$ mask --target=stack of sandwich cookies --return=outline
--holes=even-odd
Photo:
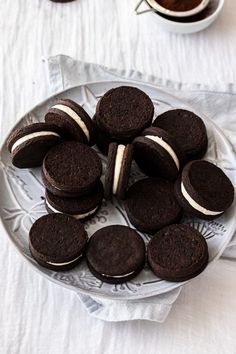
[[[208,142],[207,133],[205,125],[202,119],[198,116],[192,112],[186,110],[180,109],[175,109],[166,112],[157,117],[153,124],[154,127],[160,128],[171,134],[174,138],[179,147],[183,150],[188,160],[198,159],[202,158],[205,154],[207,150]]]
[[[105,155],[108,155],[109,147],[112,142],[116,142],[118,144],[125,145],[129,142],[118,139],[111,138],[109,137],[100,130],[102,129],[99,129],[97,124],[96,121],[96,114],[93,118],[93,122],[96,129],[96,144],[101,152]],[[131,144],[131,141],[130,142]]]
[[[87,234],[82,224],[77,220],[69,216],[61,214],[49,214],[38,219],[31,228],[29,235],[29,248],[34,259],[42,266],[57,271],[70,269],[77,265],[81,260],[84,253],[87,242]]]
[[[12,161],[13,165],[19,168],[27,168],[36,167],[42,165],[43,160],[47,152],[54,146],[60,143],[62,140],[61,136],[62,134],[61,130],[56,126],[51,124],[45,123],[35,123],[13,131],[10,135],[7,143],[9,152],[11,153]]]
[[[92,120],[84,109],[80,105],[73,101],[68,99],[64,99],[62,100],[58,100],[48,111],[45,116],[45,121],[56,125],[61,128],[64,133],[65,138],[68,140],[73,140],[81,142],[85,144],[92,145],[95,143],[95,128]]]
[[[178,203],[174,193],[174,184],[166,180],[158,178],[145,178],[135,183],[128,189],[125,202],[124,204],[127,215],[131,223],[140,231],[152,234],[164,227],[164,226],[180,222],[182,215],[182,209]]]
[[[140,134],[142,130],[151,125],[154,112],[154,107],[150,98],[142,91],[134,87],[123,86],[107,91],[97,104],[96,113],[96,121],[97,129],[100,130],[101,134],[114,142],[123,143],[131,142],[134,138]]]
[[[185,281],[198,275],[204,270],[208,263],[208,247],[205,239],[199,231],[187,225],[171,225],[164,228],[155,234],[148,244],[147,250],[148,262],[151,269],[155,275],[165,280],[177,282]]]
[[[146,129],[142,132],[142,136],[136,138],[133,143],[134,147],[134,158],[141,170],[145,172],[149,176],[160,176],[169,180],[175,180],[177,177],[182,167],[184,160],[184,155],[180,147],[176,143],[174,138],[170,134],[159,128],[152,127]]]
[[[142,270],[145,262],[145,245],[143,240],[139,234],[134,230],[126,226],[116,225],[112,225],[99,230],[90,238],[86,254],[88,266],[93,275],[104,282],[116,284],[123,283],[132,279]]]
[[[88,146],[74,141],[69,142],[65,142],[50,150],[43,161],[42,176],[45,187],[53,194],[59,197],[64,197],[73,198],[89,194],[93,188],[95,188],[100,179],[102,172],[102,164],[100,158],[94,150]]]
[[[88,194],[81,196],[77,198],[64,198],[56,196],[50,192],[46,190],[45,199],[46,208],[49,213],[62,213],[67,214],[72,216],[76,219],[81,221],[85,221],[93,217],[98,211],[102,203],[104,192],[102,183],[99,181],[95,188]]]
[[[131,144],[125,145],[115,143],[111,143],[109,146],[106,174],[105,175],[105,199],[111,199],[112,195],[116,195],[118,199],[124,199],[128,183],[130,172],[132,160],[133,151],[133,147]]]
[[[208,161],[200,160],[189,162],[183,169],[181,178],[176,181],[175,188],[176,196],[180,205],[181,205],[186,212],[197,217],[209,220],[214,219],[222,215],[231,205],[234,199],[234,188],[231,182],[221,169]]]

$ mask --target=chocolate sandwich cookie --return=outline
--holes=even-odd
[[[93,145],[95,141],[95,129],[92,120],[84,109],[80,105],[73,101],[68,99],[61,99],[56,102],[48,111],[45,116],[45,121],[49,123],[53,123],[61,128],[65,135],[65,138],[81,142],[86,144]]]
[[[49,213],[62,213],[70,215],[77,219],[81,221],[85,221],[93,217],[97,212],[101,206],[104,193],[102,183],[99,181],[95,188],[88,194],[84,196],[77,198],[64,198],[58,197],[54,195],[50,192],[46,190],[45,201],[46,207]]]
[[[149,176],[155,177],[158,176],[165,178],[169,180],[175,180],[180,172],[184,159],[184,155],[181,151],[180,146],[179,148],[175,142],[175,139],[168,133],[161,129],[153,127],[145,129],[142,133],[142,136],[137,137],[133,142],[134,150],[134,158],[141,170]]]
[[[180,109],[174,109],[166,112],[157,117],[154,122],[153,126],[160,128],[168,132],[175,138],[176,142],[181,148],[184,152],[189,160],[198,159],[202,158],[205,154],[207,150],[208,142],[207,133],[205,125],[202,119],[198,116],[192,112],[186,110]]]
[[[134,278],[143,268],[145,260],[145,245],[143,240],[139,234],[134,230],[126,226],[116,225],[105,227],[99,230],[90,238],[86,254],[88,266],[93,275],[104,282],[116,284],[126,282]]]
[[[183,225],[174,225],[168,226],[162,229],[155,234],[150,241],[147,248],[148,262],[153,273],[160,278],[170,281],[178,282],[185,281],[198,275],[204,270],[208,263],[208,247],[206,241],[199,231],[187,225],[181,224]]]
[[[112,139],[118,139],[125,142],[129,142],[139,135],[142,130],[151,125],[154,112],[154,107],[150,98],[142,91],[134,87],[122,86],[117,88],[109,90],[99,101],[96,110],[96,122],[100,130],[108,137]]]
[[[92,189],[96,186],[101,176],[102,170],[102,163],[97,153],[93,149],[86,145],[75,141],[65,142],[55,147],[48,152],[43,161],[42,176],[45,187],[53,194],[59,197],[68,197],[75,198],[90,193]]]
[[[42,266],[56,271],[63,270],[67,270],[72,268],[79,263],[84,253],[87,242],[87,234],[82,224],[77,220],[67,215],[59,214],[50,214],[42,217],[37,220],[30,229],[29,238],[29,248],[34,259]]]
[[[13,165],[19,168],[27,168],[39,166],[41,165],[44,157],[48,151],[48,150],[62,141],[61,137],[61,133],[60,129],[56,126],[51,124],[43,123],[35,123],[13,131],[10,135],[7,142],[8,149],[12,157],[12,161]]]
[[[190,214],[204,219],[211,220],[220,216],[230,207],[234,199],[234,187],[229,179],[221,169],[208,161],[201,160],[197,160],[188,163],[183,169],[181,178],[176,181],[175,188],[176,196],[180,204],[186,212],[190,213]]]
[[[107,166],[105,177],[105,199],[111,199],[112,195],[116,195],[118,199],[124,199],[129,179],[132,160],[133,150],[133,146],[130,144],[126,145],[119,145],[116,143],[111,143],[109,147]]]
[[[130,222],[140,231],[153,234],[164,226],[179,222],[182,216],[182,210],[177,201],[174,194],[174,184],[166,180],[158,178],[145,178],[133,184],[127,191],[125,203],[125,209]]]
[[[106,155],[108,155],[109,145],[114,142],[118,143],[116,144],[121,144],[125,145],[128,143],[132,143],[132,141],[133,140],[127,141],[120,139],[112,139],[110,138],[105,134],[101,130],[96,123],[96,116],[94,116],[93,121],[94,125],[96,129],[96,144],[101,152]]]

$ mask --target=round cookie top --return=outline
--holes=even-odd
[[[126,140],[128,139],[117,139],[108,137],[98,126],[96,122],[96,114],[93,118],[93,122],[96,129],[96,144],[99,149],[104,155],[108,155],[109,147],[110,144],[113,143],[121,144],[126,145],[129,143],[133,143],[132,142],[133,139]]]
[[[208,261],[208,246],[203,236],[195,229],[187,225],[180,224],[178,225],[171,225],[164,228],[159,231],[153,236],[148,245],[147,251],[149,264],[153,272],[160,278],[170,281],[185,281],[201,273],[207,265]]]
[[[80,220],[86,218],[91,215],[95,213],[100,206],[102,202],[104,192],[102,183],[99,181],[97,185],[93,189],[90,193],[85,195],[78,198],[63,198],[56,196],[50,192],[46,190],[46,206],[50,211],[59,212],[71,215]]]
[[[175,109],[166,112],[157,117],[154,122],[152,126],[160,128],[168,132],[176,139],[176,143],[179,145],[186,155],[189,160],[196,159],[203,157],[206,152],[207,148],[208,142],[207,134],[205,125],[202,119],[192,112],[186,110],[180,109]]]
[[[128,189],[125,202],[125,209],[131,222],[138,230],[152,234],[163,227],[167,225],[179,222],[182,216],[182,210],[177,201],[174,194],[174,184],[168,181],[158,178],[145,178],[135,183]]]
[[[230,180],[220,168],[213,164],[207,161],[203,160],[197,160],[189,163],[185,166],[182,173],[181,184],[181,189],[185,191],[195,202],[204,208],[221,213],[227,209],[233,202],[234,198],[234,188]]]
[[[70,139],[81,142],[86,144],[93,145],[95,141],[95,128],[92,120],[82,106],[73,101],[69,99],[60,99],[49,109],[45,116],[45,121],[56,125],[61,128],[64,133],[65,138]]]
[[[122,86],[117,88],[109,90],[99,101],[96,109],[96,122],[99,127],[108,137],[113,138],[128,140],[135,138],[142,130],[151,125],[154,112],[154,107],[151,100],[144,92],[137,88],[126,86]]]
[[[73,261],[83,253],[87,242],[87,234],[82,224],[77,220],[69,216],[62,214],[49,214],[38,219],[33,225],[30,230],[29,236],[30,248],[32,254],[37,260],[51,264],[52,263],[59,264]]]
[[[111,143],[109,147],[107,167],[105,177],[105,195],[106,199],[110,199],[112,195],[116,195],[118,199],[124,199],[129,179],[132,160],[133,152],[133,146],[130,144],[126,145],[114,143]]]
[[[95,150],[86,145],[76,142],[64,142],[49,151],[43,162],[42,177],[47,189],[57,196],[69,196],[74,197],[83,195],[87,193],[92,189],[93,189],[100,178],[102,171],[102,164],[100,159]]]
[[[141,270],[145,260],[145,245],[143,240],[139,234],[133,229],[126,226],[118,225],[111,225],[103,228],[94,233],[89,242],[86,255],[88,264],[95,272],[104,277],[116,278],[121,278]]]
[[[138,137],[133,141],[134,149],[134,158],[137,163],[142,170],[149,176],[160,176],[169,180],[175,180],[182,166],[184,159],[184,155],[180,148],[176,143],[174,138],[167,132],[159,128],[151,127],[146,129],[142,132],[142,136]]]
[[[7,145],[8,149],[12,156],[12,163],[17,167],[22,168],[26,168],[33,167],[41,165],[44,157],[49,149],[56,145],[62,141],[61,137],[62,133],[60,129],[56,126],[52,124],[42,123],[35,123],[30,125],[14,130],[10,135],[7,141]]]

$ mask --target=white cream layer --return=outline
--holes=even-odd
[[[62,266],[70,264],[74,262],[83,256],[81,254],[80,256],[71,261],[62,263],[47,262],[45,263],[56,266]]]
[[[115,276],[104,274],[101,275],[105,277],[116,278],[121,278],[126,277],[134,273],[136,271],[133,271],[129,273],[124,275],[119,275]]]
[[[185,188],[183,182],[181,182],[181,192],[184,197],[191,206],[196,210],[205,215],[210,216],[215,216],[220,214],[224,212],[222,211],[212,211],[205,208],[200,205],[195,201],[194,200],[188,193]]]
[[[61,104],[57,104],[52,107],[52,109],[57,109],[61,111],[62,111],[68,115],[77,123],[84,133],[87,138],[88,142],[90,141],[90,136],[89,131],[86,126],[86,125],[77,113],[69,107],[65,105]]]
[[[116,194],[118,186],[120,175],[121,170],[122,162],[124,155],[125,149],[125,145],[118,145],[117,150],[115,164],[114,172],[113,183],[113,194]]]
[[[153,141],[159,145],[163,148],[164,148],[167,153],[171,156],[174,161],[177,168],[179,171],[179,160],[176,154],[170,145],[167,143],[161,138],[157,136],[147,135],[145,137]]]
[[[45,136],[55,136],[59,137],[59,134],[55,133],[56,132],[46,131],[40,131],[38,132],[31,133],[27,135],[26,135],[23,137],[18,139],[13,145],[11,149],[11,153],[20,145],[27,141],[38,137]]]
[[[78,220],[83,219],[90,215],[91,215],[98,209],[98,205],[97,207],[90,211],[86,213],[82,214],[70,215],[73,217]],[[64,213],[60,211],[51,206],[51,205],[48,201],[47,199],[46,202],[46,203],[49,208],[54,212],[56,213],[60,213],[62,214]]]

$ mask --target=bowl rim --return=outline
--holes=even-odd
[[[215,11],[209,16],[201,20],[192,22],[179,22],[174,20],[171,20],[161,16],[161,15],[157,13],[159,12],[153,11],[154,14],[158,16],[161,21],[169,24],[173,24],[180,27],[187,27],[191,25],[202,24],[203,24],[214,18],[218,16],[222,9],[225,2],[225,0],[219,0],[218,6],[217,7]],[[148,1],[149,0],[145,0],[145,1],[150,8],[151,6]]]
[[[210,0],[201,0],[200,4],[193,8],[193,9],[186,11],[178,11],[170,10],[161,5],[157,2],[154,0],[147,0],[148,4],[155,10],[163,14],[175,17],[188,17],[196,14],[200,12],[206,8],[209,3]]]

